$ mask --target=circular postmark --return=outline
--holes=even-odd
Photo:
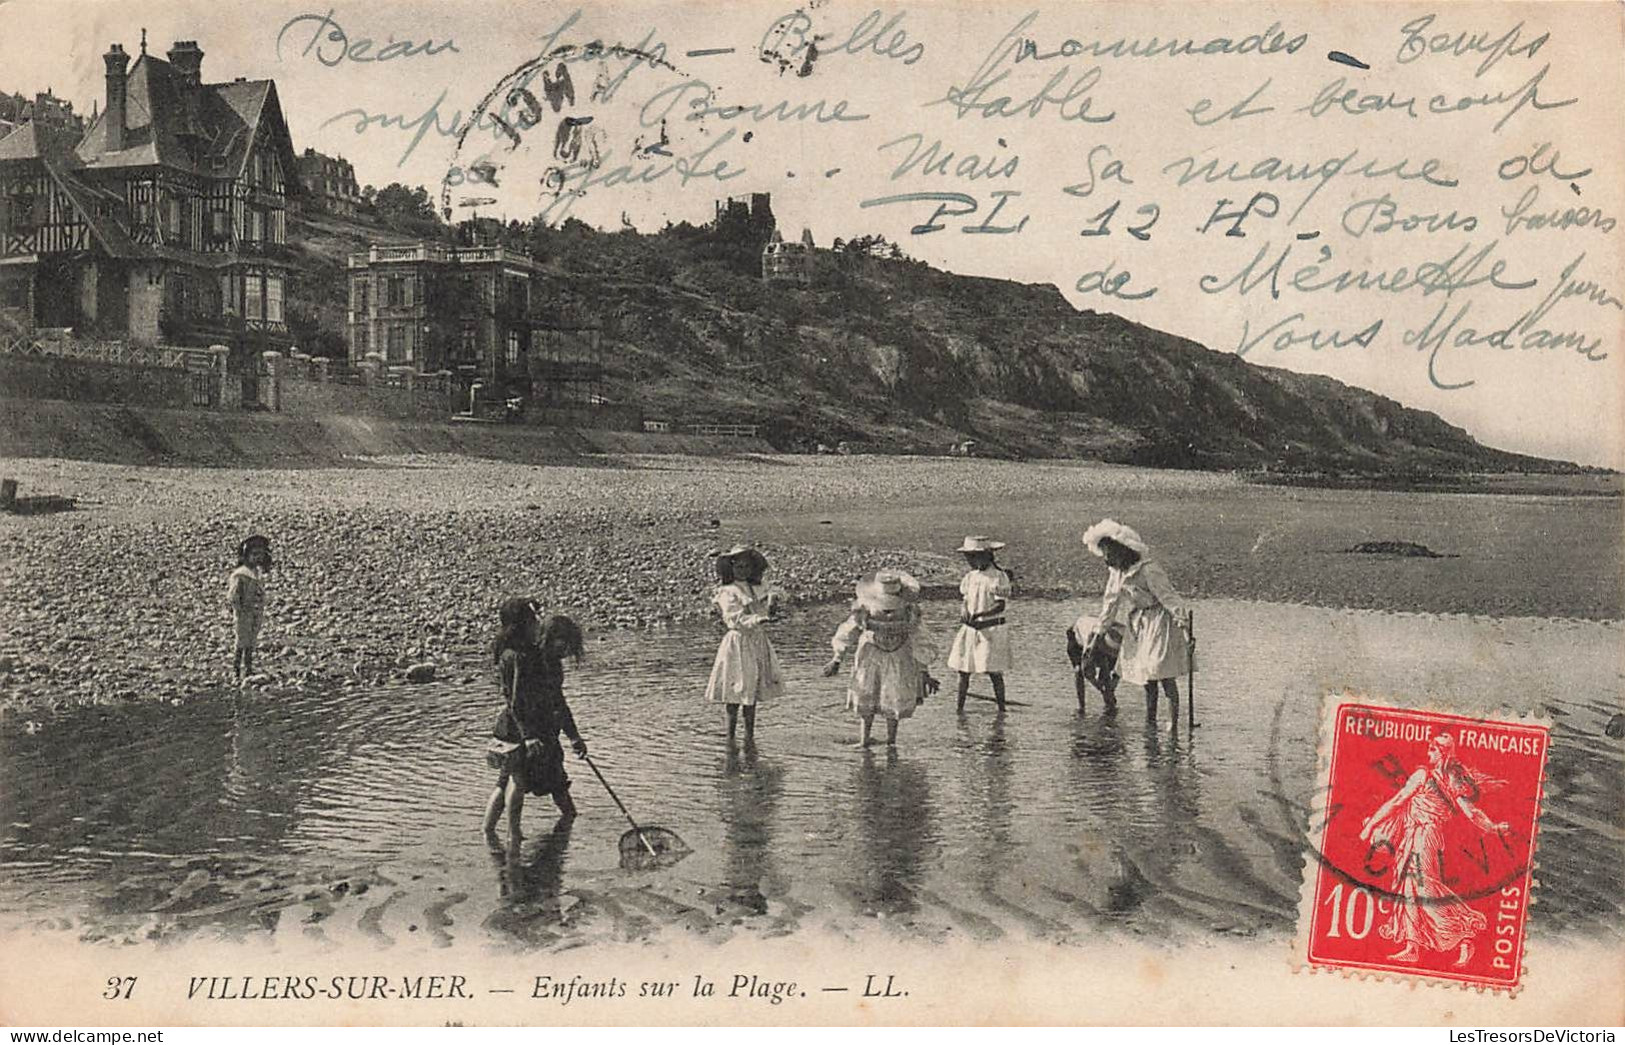
[[[1476,903],[1500,896],[1528,878],[1531,869],[1540,798],[1540,780],[1510,782],[1458,758],[1434,757],[1433,740],[1443,735],[1453,749],[1463,726],[1456,720],[1397,738],[1385,749],[1380,743],[1332,752],[1326,780],[1295,796],[1287,788],[1279,759],[1285,699],[1272,718],[1266,765],[1272,795],[1294,835],[1315,863],[1308,869],[1370,894],[1379,915],[1393,915],[1396,904],[1443,907]],[[1376,732],[1367,725],[1383,711],[1355,706],[1337,720],[1340,728],[1355,736]],[[1414,750],[1424,739],[1428,745],[1420,756]],[[1517,729],[1512,723],[1486,723]]]
[[[659,187],[684,187],[699,179],[723,183],[744,171],[728,154],[731,143],[750,139],[731,126],[714,134],[706,117],[730,118],[729,107],[718,105],[718,87],[678,69],[668,58],[669,48],[652,28],[630,43],[575,39],[581,13],[575,12],[547,37],[540,52],[500,78],[471,112],[457,136],[454,154],[439,189],[441,215],[452,224],[491,208],[556,225],[570,217],[576,203],[595,188],[654,191]]]

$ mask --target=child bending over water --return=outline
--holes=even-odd
[[[887,722],[887,746],[895,746],[899,720],[911,717],[928,692],[935,693],[940,685],[927,671],[934,655],[928,637],[923,633],[918,602],[921,587],[913,577],[900,571],[881,571],[858,585],[851,615],[838,629],[831,643],[835,654],[822,671],[826,678],[838,672],[843,655],[855,649],[846,705],[862,719],[860,746],[869,747],[875,714],[884,714]]]

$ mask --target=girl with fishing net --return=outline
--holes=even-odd
[[[534,603],[522,598],[510,598],[500,606],[498,631],[492,647],[505,704],[493,729],[494,740],[487,755],[488,764],[500,771],[497,783],[487,802],[484,824],[487,835],[494,834],[504,807],[507,812],[510,838],[521,838],[520,824],[525,793],[550,796],[565,820],[576,815],[559,734],[569,737],[576,755],[585,759],[587,750],[562,691],[566,656],[579,663],[585,653],[581,629],[569,617],[554,615],[543,621]]]

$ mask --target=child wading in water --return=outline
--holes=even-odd
[[[511,838],[518,839],[525,794],[551,795],[563,819],[576,816],[558,734],[569,736],[576,755],[585,757],[587,750],[562,691],[565,656],[579,663],[585,651],[581,629],[565,615],[542,620],[533,602],[515,597],[501,604],[499,629],[492,648],[506,705],[493,730],[495,738],[486,761],[501,772],[488,802],[484,822],[486,832],[493,835],[505,805]]]
[[[919,582],[902,571],[881,571],[857,585],[851,616],[839,626],[832,641],[834,656],[823,668],[823,676],[833,676],[839,669],[842,657],[855,647],[847,699],[847,709],[856,711],[862,722],[860,747],[869,747],[875,713],[883,713],[887,721],[887,746],[895,746],[899,720],[912,716],[928,692],[935,693],[940,685],[927,671],[935,653],[920,626]]]
[[[1159,685],[1171,708],[1170,728],[1177,731],[1179,715],[1178,678],[1191,670],[1188,608],[1138,532],[1109,518],[1089,527],[1082,540],[1091,552],[1104,560],[1110,569],[1099,616],[1103,626],[1091,646],[1100,646],[1110,641],[1105,626],[1126,619],[1117,666],[1121,681],[1145,687],[1147,722],[1156,720]]]
[[[719,646],[706,692],[708,702],[726,704],[729,739],[735,738],[740,710],[743,706],[746,743],[753,742],[757,704],[779,698],[783,692],[782,670],[764,625],[776,618],[776,597],[762,581],[769,562],[755,549],[738,545],[716,558],[716,571],[719,583],[713,599],[728,630]]]
[[[959,673],[957,709],[963,712],[972,674],[983,673],[988,676],[1000,709],[1005,707],[1004,673],[1009,670],[1012,658],[1009,631],[1004,617],[1012,586],[1010,575],[996,565],[994,553],[1006,545],[985,537],[968,536],[957,550],[965,555],[970,570],[962,580],[960,588],[963,598],[961,625],[949,653],[948,667]]]
[[[234,673],[240,680],[254,673],[253,657],[264,616],[265,580],[273,565],[269,539],[256,533],[239,544],[238,564],[228,578],[228,604],[233,612],[235,629]]]

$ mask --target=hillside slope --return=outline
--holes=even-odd
[[[956,275],[907,260],[854,259],[811,287],[766,283],[755,275],[754,245],[727,240],[715,230],[679,226],[654,235],[600,232],[569,222],[563,229],[510,225],[501,238],[537,257],[544,267],[544,301],[562,319],[602,326],[614,398],[639,405],[649,417],[761,424],[781,448],[849,440],[887,451],[942,450],[959,439],[974,438],[988,452],[1189,467],[1411,475],[1488,471],[1570,471],[1574,466],[1491,449],[1436,416],[1335,380],[1262,366],[1111,315],[1074,310],[1055,288]],[[330,330],[342,329],[343,255],[371,241],[399,242],[413,237],[377,225],[318,217],[294,223],[292,240],[305,259],[303,288],[318,301],[314,320]]]

